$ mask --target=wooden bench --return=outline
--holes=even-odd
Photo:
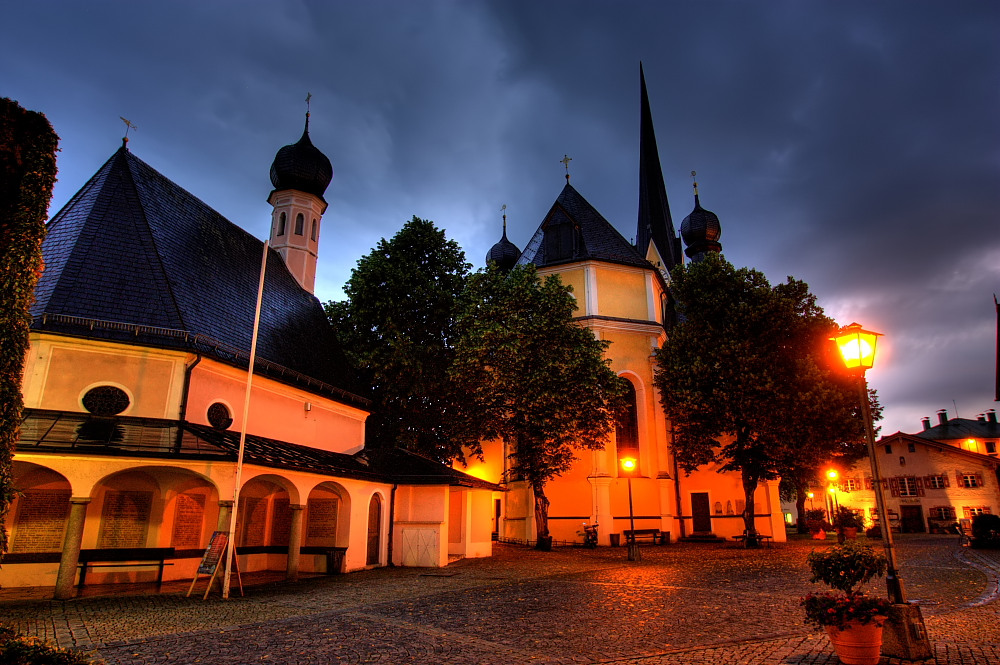
[[[756,538],[759,544],[766,547],[771,548],[773,541],[773,536],[757,533]],[[747,538],[745,531],[743,534],[732,536],[733,540],[743,547],[747,546],[746,542]]]
[[[108,567],[158,567],[157,583],[158,589],[162,584],[164,566],[174,565],[165,561],[175,557],[175,548],[121,548],[81,549],[78,561],[80,572],[78,587],[84,587],[88,569]]]
[[[635,542],[640,538],[649,538],[653,544],[665,544],[668,534],[655,528],[647,529],[624,530],[623,532],[627,543]]]

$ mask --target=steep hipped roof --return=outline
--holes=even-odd
[[[228,347],[223,359],[233,361],[233,350],[245,353],[250,349],[263,243],[130,153],[123,145],[49,223],[43,249],[45,268],[38,285],[32,313],[35,328],[120,340],[123,336],[110,325],[80,326],[85,321],[114,322],[166,332],[135,339],[141,343],[166,346],[190,345],[191,336],[200,336],[203,351],[206,337]],[[351,389],[348,371],[319,301],[299,286],[277,253],[269,249],[257,352],[259,357],[340,389]]]
[[[650,269],[654,268],[577,190],[567,183],[518,260],[518,264],[532,263],[538,267],[568,263],[591,259]],[[562,241],[562,251],[556,252],[551,251],[557,241]],[[555,236],[556,232],[563,236],[558,240]]]
[[[955,417],[944,422],[916,433],[917,437],[942,441],[972,438],[995,439],[1000,439],[1000,425],[994,415],[991,419],[975,420]]]
[[[659,157],[645,81],[641,63],[640,64],[641,99],[640,150],[639,187],[639,204],[636,237],[636,246],[640,254],[645,257],[651,240],[654,244],[668,271],[682,261],[679,241],[673,225]]]

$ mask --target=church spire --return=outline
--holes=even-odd
[[[648,257],[650,242],[654,245],[662,263],[662,268],[668,271],[682,261],[679,242],[672,220],[659,158],[642,64],[640,63],[641,103],[639,191],[638,219],[636,237],[636,248],[642,256]]]

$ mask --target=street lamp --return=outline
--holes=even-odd
[[[813,498],[814,500],[814,492],[811,491],[807,493],[807,498],[809,499],[810,505],[810,509],[814,508]]]
[[[893,536],[886,508],[879,462],[875,446],[874,431],[865,372],[874,365],[878,337],[883,334],[865,330],[859,323],[851,323],[831,338],[836,344],[845,365],[857,378],[874,489],[887,562],[887,590],[891,602],[898,606],[900,620],[887,622],[887,628],[891,626],[895,644],[887,640],[883,647],[883,654],[912,660],[929,658],[932,654],[919,606],[907,603],[902,582],[898,575]],[[898,652],[892,653],[894,647]]]
[[[627,544],[627,557],[629,561],[640,561],[640,555],[635,533],[632,488],[631,479],[637,469],[637,460],[635,457],[628,456],[620,458],[621,469],[627,475],[629,506],[630,532],[631,538],[626,538]]]
[[[826,475],[829,481],[828,487],[828,491],[830,498],[830,521],[834,522],[839,511],[838,499],[837,494],[838,488],[837,481],[839,474],[836,469],[831,469],[826,472]]]

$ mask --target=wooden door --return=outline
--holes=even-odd
[[[374,495],[371,500],[369,508],[367,543],[367,565],[376,565],[380,563],[381,509],[381,500],[379,495]]]
[[[901,506],[901,532],[906,533],[925,533],[925,528],[921,506]]]
[[[711,511],[709,497],[708,493],[691,493],[693,531],[696,533],[709,533],[712,531],[711,522]]]

